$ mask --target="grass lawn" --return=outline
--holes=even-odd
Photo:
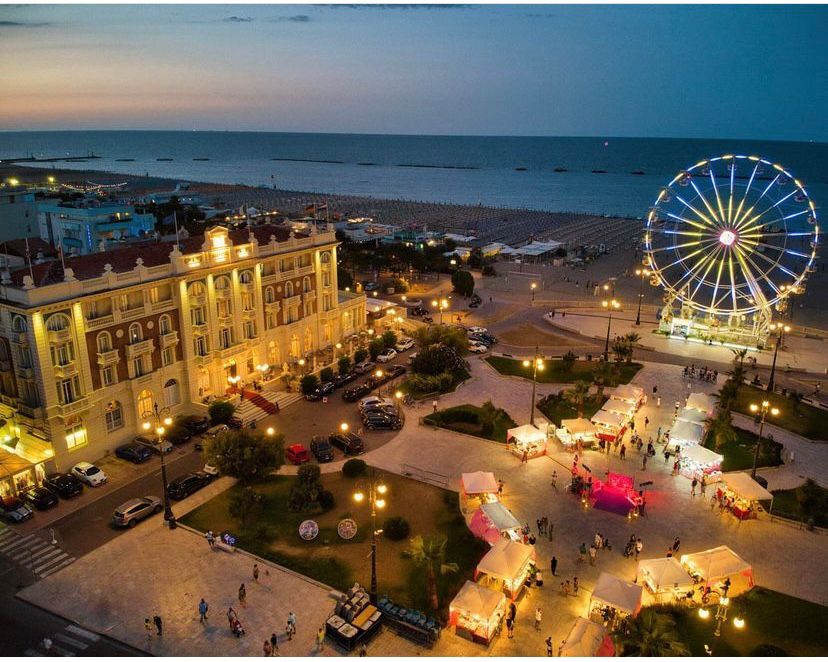
[[[716,625],[711,617],[703,621],[695,610],[663,608],[674,616],[679,636],[689,646],[692,657],[705,657],[704,644],[712,647],[714,656],[747,656],[759,645],[770,644],[783,649],[790,656],[825,656],[828,652],[828,628],[823,627],[828,620],[828,607],[809,602],[761,587],[756,587],[748,593],[731,600],[727,622],[723,624],[721,637],[717,638],[712,635]],[[732,618],[743,612],[747,626],[740,630],[733,627]]]
[[[540,401],[537,406],[540,411],[551,421],[557,426],[560,426],[562,419],[573,419],[578,417],[576,406],[557,394],[553,394]],[[585,399],[584,406],[584,417],[589,420],[603,405],[607,397],[590,396]]]
[[[813,518],[815,526],[828,527],[828,491],[814,482],[810,481],[802,486],[792,489],[774,491],[773,513],[796,520],[806,522]]]
[[[713,434],[708,436],[705,442],[706,447],[724,456],[722,467],[723,472],[747,470],[752,468],[756,444],[759,437],[752,432],[736,427],[734,429],[737,434],[737,439],[732,443],[726,444],[718,450],[714,448]],[[782,464],[781,452],[783,447],[781,443],[773,441],[763,437],[757,465],[759,467],[768,467],[777,466]]]
[[[758,404],[765,400],[769,401],[772,407],[777,407],[780,411],[779,415],[775,417],[768,415],[767,421],[780,427],[814,440],[828,440],[828,412],[801,402],[795,409],[793,400],[778,393],[769,393],[764,390],[751,386],[743,385],[739,390],[733,410],[749,416],[753,415],[750,411],[750,403]]]
[[[256,523],[244,527],[229,512],[230,497],[238,486],[225,491],[182,518],[183,523],[201,531],[230,531],[237,535],[239,547],[341,590],[346,590],[356,581],[366,587],[370,585],[370,510],[366,504],[358,505],[352,499],[353,492],[365,483],[359,479],[345,478],[339,473],[321,475],[323,486],[334,493],[336,505],[327,512],[289,512],[286,506],[294,476],[272,476],[253,487],[266,498]],[[383,478],[389,489],[386,507],[378,517],[377,524],[380,529],[387,517],[400,516],[407,518],[411,528],[410,537],[444,535],[448,538],[446,560],[460,565],[459,572],[438,578],[438,590],[444,610],[466,579],[471,579],[476,565],[489,546],[471,535],[459,510],[457,493],[392,474],[385,474]],[[425,568],[416,568],[403,554],[408,545],[408,540],[396,542],[380,537],[378,544],[378,583],[380,594],[386,593],[401,602],[428,611]],[[336,533],[337,522],[351,516],[359,526],[357,535],[351,540],[342,540]],[[298,535],[299,524],[307,519],[315,519],[321,530],[314,541],[304,542]]]
[[[508,429],[515,428],[516,424],[504,410],[498,410],[498,415],[495,419],[493,429],[488,434],[484,433],[479,418],[482,409],[476,406],[466,404],[449,408],[425,416],[426,421],[439,427],[476,436],[490,440],[505,443]]]
[[[603,364],[598,361],[576,361],[570,370],[565,369],[563,361],[559,360],[550,360],[545,362],[544,370],[537,372],[537,382],[542,383],[569,383],[581,380],[592,382],[599,367]],[[533,372],[531,367],[524,367],[521,360],[502,357],[492,356],[484,359],[501,374],[516,376],[531,379]],[[614,370],[607,386],[611,387],[630,382],[642,366],[638,363],[613,363]]]

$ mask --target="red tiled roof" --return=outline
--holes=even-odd
[[[131,271],[135,268],[137,259],[141,258],[145,267],[153,267],[169,263],[171,253],[174,247],[172,242],[151,241],[138,243],[104,252],[65,258],[65,265],[72,269],[76,280],[89,280],[102,276],[106,264],[111,265],[113,274]],[[49,263],[32,265],[35,284],[40,286],[64,281],[63,269],[59,260]],[[253,233],[260,245],[269,243],[271,235],[275,236],[277,242],[288,241],[291,229],[283,226],[265,225],[252,228]],[[193,236],[180,241],[180,251],[185,254],[199,253],[204,242],[204,236]],[[248,244],[249,228],[229,230],[228,236],[233,245]],[[11,272],[12,285],[22,286],[24,277],[30,273],[28,266]],[[297,238],[306,238],[308,234],[294,233]]]
[[[34,259],[39,251],[46,256],[57,254],[53,246],[39,237],[30,237],[28,240],[28,248],[30,256]],[[23,237],[4,241],[0,247],[4,254],[21,257],[26,257],[26,241]]]

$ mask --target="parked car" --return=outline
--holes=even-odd
[[[164,438],[174,445],[178,446],[184,444],[192,438],[192,434],[190,432],[185,426],[175,424],[165,431]]]
[[[488,351],[488,347],[484,344],[479,342],[470,342],[468,346],[468,351],[475,353],[484,353]]]
[[[359,411],[363,411],[366,407],[379,404],[384,405],[394,406],[395,402],[391,399],[373,395],[362,398],[358,404]]]
[[[118,527],[133,527],[140,521],[153,514],[159,513],[163,509],[161,499],[154,496],[146,496],[132,499],[122,504],[115,509],[113,517],[113,524]]]
[[[0,516],[5,521],[12,524],[20,523],[33,517],[33,511],[31,507],[16,497],[8,496],[0,499]]]
[[[363,288],[365,292],[372,293],[376,290],[379,290],[379,284],[374,281],[368,281],[363,284]]]
[[[394,347],[394,348],[398,353],[406,351],[414,347],[415,342],[412,338],[404,337],[398,340]]]
[[[307,448],[301,444],[293,444],[286,449],[285,457],[287,461],[295,465],[300,465],[304,463],[310,462],[311,459],[310,454]]]
[[[343,374],[337,375],[334,379],[334,383],[337,388],[344,385],[354,381],[359,377],[359,374],[353,371]]]
[[[357,455],[364,452],[364,445],[362,439],[357,435],[348,431],[347,433],[339,433],[331,435],[329,439],[331,444],[341,449],[347,455]]]
[[[67,499],[79,495],[83,490],[83,483],[74,476],[66,473],[53,473],[46,476],[43,483],[44,486],[58,493],[61,498]]]
[[[370,405],[364,408],[361,415],[363,419],[368,416],[374,413],[398,417],[399,413],[396,407],[397,406],[385,404],[377,404],[373,405]]]
[[[205,472],[193,472],[185,475],[173,481],[166,487],[170,498],[177,500],[183,499],[210,483],[213,477]]]
[[[387,368],[386,373],[389,379],[393,379],[402,375],[407,372],[407,368],[401,365],[392,365]]]
[[[227,427],[235,429],[241,429],[244,425],[243,421],[240,417],[236,416],[231,416],[227,423]]]
[[[202,435],[206,438],[212,438],[218,435],[219,433],[224,432],[230,429],[229,425],[224,424],[220,424],[210,428]]]
[[[346,389],[343,393],[343,400],[347,402],[354,402],[371,391],[371,387],[366,384],[359,384]]]
[[[178,418],[175,424],[182,426],[188,430],[192,435],[203,434],[211,428],[208,416],[188,415]]]
[[[387,348],[377,356],[377,362],[382,363],[386,363],[392,361],[397,355],[397,351],[392,348]]]
[[[220,473],[218,467],[209,463],[205,463],[202,469],[202,472],[211,476],[212,477],[217,477]]]
[[[418,355],[418,352],[413,352],[415,353],[410,354],[408,358],[408,363],[411,364],[412,364]]]
[[[162,451],[166,454],[172,452],[174,448],[172,444],[168,440],[164,439],[159,446],[159,440],[155,437],[141,436],[134,437],[134,442],[146,447],[156,454],[160,454]]]
[[[45,487],[39,487],[35,486],[28,489],[20,495],[23,500],[38,510],[46,510],[58,504],[59,500],[58,495],[53,491]]]
[[[96,487],[104,484],[108,480],[106,475],[99,467],[87,462],[79,462],[72,468],[71,473],[82,482],[92,487]]]
[[[364,374],[371,371],[377,365],[372,361],[367,360],[357,363],[354,367],[354,371],[358,374]]]
[[[309,401],[319,401],[324,397],[331,394],[335,388],[335,384],[332,382],[325,382],[319,385],[312,393],[305,395],[305,399]]]
[[[497,343],[498,341],[496,337],[488,333],[479,334],[482,339],[484,343],[491,345]]]
[[[333,461],[334,457],[334,451],[329,440],[322,436],[314,436],[310,443],[310,450],[317,462],[322,463]]]
[[[402,422],[399,417],[379,412],[370,412],[363,417],[363,422],[366,428],[370,430],[396,430],[402,428]]]
[[[142,463],[148,460],[152,457],[153,453],[150,449],[143,445],[133,442],[124,444],[116,448],[115,453],[116,457],[127,460],[136,464]]]
[[[478,326],[473,326],[468,328],[467,329],[467,333],[470,334],[485,334],[489,332],[486,328]]]

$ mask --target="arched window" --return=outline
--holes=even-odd
[[[118,400],[110,401],[105,410],[105,423],[107,432],[112,432],[124,427],[123,412],[121,404]]]
[[[249,284],[253,283],[253,273],[249,270],[244,270],[239,275],[239,281],[244,284]]]
[[[188,291],[189,296],[199,296],[204,295],[206,291],[204,283],[200,281],[196,281],[189,286]]]
[[[215,290],[226,290],[230,289],[231,285],[230,279],[226,276],[221,276],[215,279]]]
[[[174,379],[171,379],[164,384],[164,401],[166,406],[173,406],[180,403],[180,391],[178,382]]]
[[[330,344],[332,340],[332,328],[330,323],[326,323],[323,328],[325,343]]]
[[[299,358],[301,353],[300,348],[300,344],[297,335],[293,334],[290,341],[290,353],[291,357],[295,358]]]
[[[321,255],[321,260],[322,264],[326,264],[330,263],[331,260],[331,256],[329,252],[323,252]]]
[[[271,366],[278,367],[281,362],[281,358],[279,346],[275,341],[271,341],[269,344],[268,361]]]
[[[150,390],[144,390],[139,393],[137,400],[137,410],[139,418],[143,418],[152,415],[154,412],[154,406],[153,395]]]
[[[265,303],[273,303],[275,300],[275,295],[274,290],[272,286],[265,287]]]
[[[159,331],[162,335],[170,333],[172,329],[171,319],[169,315],[162,315],[159,319]]]
[[[311,330],[306,327],[304,337],[304,344],[305,352],[310,352],[313,348],[313,339]]]
[[[128,332],[128,336],[130,344],[140,342],[143,340],[143,330],[141,324],[136,322],[130,325]]]
[[[17,315],[13,317],[12,325],[13,329],[16,333],[23,333],[27,331],[27,321],[25,317]]]
[[[285,295],[287,298],[295,296],[294,295],[294,291],[293,282],[289,281],[285,283]]]
[[[67,315],[61,314],[54,314],[47,319],[46,326],[49,331],[60,331],[69,328],[70,321]]]
[[[106,331],[99,333],[96,340],[98,353],[103,353],[108,352],[112,350],[112,342],[110,333]]]
[[[311,282],[310,278],[306,276],[306,277],[303,278],[303,292],[308,293],[311,289]]]

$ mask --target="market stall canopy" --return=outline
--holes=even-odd
[[[680,421],[685,421],[698,424],[704,424],[708,418],[708,413],[692,408],[686,407],[680,411],[676,419]]]
[[[544,442],[547,436],[545,432],[530,424],[526,424],[507,431],[507,440],[515,440],[520,443],[525,444]]]
[[[591,417],[590,421],[597,425],[602,425],[606,427],[614,427],[618,428],[623,426],[628,419],[624,416],[616,412],[610,412],[602,409],[597,412]]]
[[[629,402],[615,399],[610,399],[604,404],[602,408],[605,411],[621,413],[626,419],[630,419],[635,412],[635,406]]]
[[[0,476],[12,476],[27,469],[31,468],[32,464],[23,458],[0,447]]]
[[[682,449],[682,457],[703,466],[713,466],[720,465],[723,460],[723,456],[698,444],[691,444]]]
[[[533,556],[533,550],[531,546],[505,539],[501,539],[494,544],[492,548],[481,560],[477,566],[477,573],[484,573],[492,577],[511,581],[517,576]]]
[[[741,573],[749,574],[753,571],[751,566],[727,546],[722,546],[693,554],[682,555],[681,562],[688,570],[698,572],[707,583]]]
[[[486,503],[481,505],[480,509],[497,529],[501,531],[522,527],[520,523],[514,516],[509,509],[504,506],[500,501]]]
[[[692,587],[694,582],[692,578],[678,560],[673,557],[662,558],[642,560],[638,562],[638,576],[643,579],[648,577],[657,592],[674,588]]]
[[[699,444],[704,436],[704,427],[701,425],[682,420],[678,420],[672,427],[670,431],[670,441],[674,443],[691,444]]]
[[[734,492],[740,497],[748,501],[769,500],[773,500],[773,495],[759,484],[746,473],[742,472],[722,474],[722,481],[726,484],[728,488]]]
[[[559,657],[601,657],[614,655],[614,646],[603,625],[582,617],[578,617],[559,651]]]
[[[485,587],[467,580],[464,585],[452,601],[449,608],[454,611],[465,611],[482,618],[489,619],[506,600],[506,596],[502,593]]]
[[[609,391],[610,398],[633,403],[638,403],[643,398],[644,390],[640,387],[629,384],[624,384],[614,388]]]
[[[641,606],[643,588],[636,584],[626,581],[606,572],[602,572],[593,591],[591,599],[613,607],[624,613],[635,615]]]
[[[489,472],[474,472],[472,473],[462,473],[461,480],[463,491],[467,494],[475,494],[496,493],[498,490],[498,485],[493,473]]]
[[[695,409],[705,412],[711,416],[715,408],[715,400],[713,396],[698,392],[700,393],[692,393],[689,395],[685,407]]]
[[[577,418],[575,419],[565,419],[561,421],[561,425],[573,436],[582,435],[595,434],[596,432],[594,425],[589,420],[582,418]]]

